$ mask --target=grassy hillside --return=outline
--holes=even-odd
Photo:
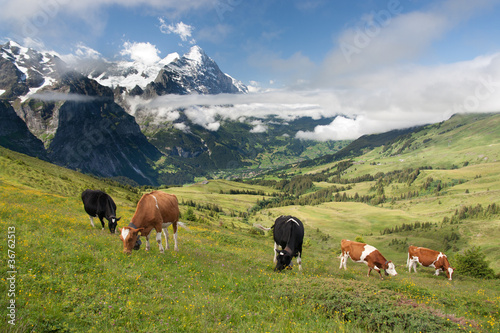
[[[488,127],[497,117],[469,122],[477,128],[476,135],[466,135],[464,125],[441,134],[450,124],[433,125],[415,141],[423,144],[399,151],[406,141],[394,141],[393,152],[381,146],[348,163],[337,162],[305,169],[292,168],[251,183],[217,180],[163,190],[177,195],[181,205],[182,220],[188,222],[189,230],[179,230],[179,253],[169,250],[161,256],[155,244],[147,254],[143,248],[129,256],[124,255],[119,237],[91,226],[78,195],[86,188],[100,188],[111,194],[117,203],[121,227],[129,222],[142,189],[129,188],[64,169],[0,148],[0,226],[6,238],[0,246],[1,259],[4,264],[0,292],[7,296],[12,288],[16,294],[0,299],[4,324],[1,330],[12,332],[88,332],[107,331],[130,332],[295,332],[435,331],[500,332],[500,288],[498,280],[484,280],[456,274],[451,282],[442,274],[436,278],[432,269],[420,268],[418,273],[408,273],[405,266],[408,243],[445,250],[453,264],[454,255],[479,244],[496,273],[500,273],[498,240],[500,219],[498,214],[454,215],[464,207],[500,203],[500,163],[498,159],[499,131],[493,131],[488,140],[479,140]],[[251,226],[256,223],[268,226],[281,214],[293,214],[305,222],[306,232],[302,273],[295,268],[281,273],[273,272],[273,238]],[[367,266],[349,261],[347,271],[339,270],[339,239],[361,237],[397,264],[398,276],[381,280],[373,273],[367,278]],[[15,235],[14,251],[15,283],[13,287],[8,259],[11,234]],[[14,299],[16,308],[15,327],[8,323],[9,305]],[[418,163],[420,154],[441,155],[435,162],[424,158],[424,164]],[[402,225],[414,225],[428,223],[429,227],[398,230]],[[457,140],[448,148],[444,134],[453,135]],[[327,190],[326,198],[307,204]],[[467,147],[464,141],[476,140],[477,144]],[[464,154],[470,159],[455,160]],[[425,139],[435,140],[437,148]],[[446,240],[453,233],[460,237]],[[414,170],[425,165],[431,168]]]

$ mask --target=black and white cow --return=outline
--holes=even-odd
[[[92,226],[95,227],[93,221],[93,217],[99,217],[103,229],[105,228],[105,224],[102,218],[106,218],[108,221],[108,226],[111,233],[115,233],[117,222],[121,219],[116,217],[116,204],[110,196],[104,192],[99,190],[92,190],[88,189],[83,191],[81,196],[84,206],[85,210],[89,216]]]
[[[274,245],[275,252],[274,263],[276,264],[275,271],[280,271],[287,267],[292,267],[292,258],[297,256],[297,263],[299,266],[299,270],[302,270],[301,261],[302,249],[304,234],[304,228],[302,223],[298,218],[291,216],[281,216],[276,219],[274,224],[271,228],[273,229]],[[277,247],[280,246],[281,250]]]

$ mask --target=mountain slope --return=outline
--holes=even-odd
[[[17,115],[14,110],[8,102],[0,100],[0,146],[2,146],[15,151],[43,159],[48,159],[42,142],[31,133],[26,125]]]

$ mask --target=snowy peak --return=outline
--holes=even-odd
[[[183,57],[186,59],[198,64],[202,64],[206,58],[208,58],[205,53],[201,48],[201,47],[194,45],[196,46],[191,47],[190,51],[186,53]]]
[[[31,48],[23,47],[14,41],[10,41],[0,47],[0,95],[5,98],[16,98],[14,97],[29,95],[44,87],[52,84],[58,80],[63,72],[67,70],[66,66],[56,53],[46,52],[41,53]]]
[[[103,85],[110,87],[115,87],[119,86],[124,87],[129,91],[137,86],[143,88],[147,86],[147,84],[154,80],[163,67],[180,58],[179,54],[175,52],[168,55],[162,59],[154,63],[147,63],[136,60],[134,61],[129,61],[109,62],[102,59],[99,60],[90,65],[85,65],[86,69],[81,67],[81,71],[86,75],[94,79]]]
[[[149,84],[146,90],[146,96],[150,97],[168,94],[193,94],[191,93],[204,94],[235,93],[248,93],[247,87],[237,80],[222,72],[214,60],[207,56],[201,47],[197,46],[193,46],[189,51],[180,58],[173,61],[164,67],[153,83]]]

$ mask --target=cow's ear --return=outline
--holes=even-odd
[[[281,251],[282,250],[275,249],[275,250],[278,255]]]
[[[141,235],[143,235],[142,232],[145,228],[141,227],[141,228],[136,229],[137,233],[141,232]]]
[[[122,217],[118,217],[117,219],[116,217],[116,222],[118,222],[121,218]]]

